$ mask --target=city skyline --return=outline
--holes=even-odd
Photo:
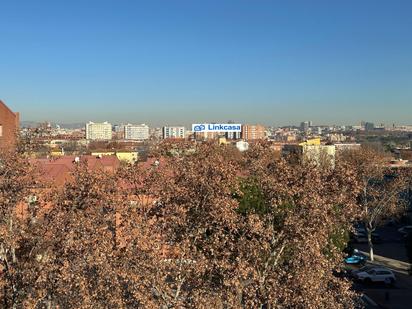
[[[20,113],[23,121],[51,121],[59,123],[98,121],[145,123],[156,126],[168,124],[183,124],[232,120],[244,123],[261,123],[265,125],[290,125],[309,119],[315,124],[358,124],[361,120],[389,124],[412,124],[412,44],[411,37],[412,21],[409,17],[412,5],[409,1],[378,2],[374,1],[331,3],[325,1],[281,3],[265,1],[252,5],[247,1],[210,1],[203,3],[190,1],[154,2],[72,1],[68,3],[44,0],[0,4],[3,15],[0,23],[2,46],[0,53],[0,99]]]
[[[114,126],[142,126],[148,126],[151,128],[160,128],[170,126],[182,126],[190,130],[195,123],[195,121],[184,123],[175,123],[167,122],[156,124],[143,121],[130,121],[114,122],[107,119],[100,121],[89,120],[85,122],[74,122],[70,123],[64,122],[56,122],[47,119],[42,121],[25,121],[27,120],[20,121],[21,127],[36,127],[42,124],[47,123],[53,126],[59,126],[63,128],[84,128],[89,123],[108,123]],[[287,128],[289,127],[302,128],[302,123],[307,122],[311,123],[308,127],[354,127],[360,127],[364,128],[366,123],[366,125],[372,125],[376,128],[384,128],[389,129],[393,127],[399,128],[404,127],[412,127],[412,124],[390,123],[380,123],[372,121],[368,121],[362,120],[356,123],[315,123],[311,121],[304,120],[296,123],[291,122],[284,124],[271,123],[267,124],[260,122],[239,122],[240,125],[262,125],[269,128]],[[231,124],[235,122],[232,120],[228,120],[221,122],[216,121],[202,122],[210,124],[225,123]]]

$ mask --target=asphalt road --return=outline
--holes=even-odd
[[[355,283],[354,288],[359,291],[363,292],[383,308],[392,309],[412,309],[412,277],[405,272],[394,271],[396,276],[397,280],[394,286],[390,287],[383,284],[375,284],[367,285],[360,283]],[[401,234],[397,231],[400,226],[387,226],[377,230],[382,239],[382,243],[376,244],[374,246],[374,253],[380,256],[404,262],[408,262],[406,253],[404,240]],[[355,244],[355,248],[356,248],[362,251],[369,252],[367,244]]]
[[[412,309],[412,277],[404,274],[395,272],[397,280],[395,285],[393,287],[389,287],[383,284],[375,284],[369,285],[357,284],[357,289],[362,291],[377,303],[383,308],[398,309]]]
[[[378,255],[406,262],[408,261],[405,248],[405,242],[402,235],[397,230],[402,226],[387,226],[380,228],[378,228],[376,232],[378,232],[382,239],[381,243],[374,244],[374,253]],[[356,248],[362,251],[369,252],[368,244],[355,244],[355,248]]]

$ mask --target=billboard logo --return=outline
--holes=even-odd
[[[192,124],[192,131],[195,132],[241,132],[241,124]]]
[[[206,129],[205,125],[201,124],[199,125],[193,125],[193,131],[196,132],[200,132],[205,131],[205,127]]]

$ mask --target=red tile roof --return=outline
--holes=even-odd
[[[57,185],[63,185],[70,177],[70,173],[75,169],[75,164],[76,156],[65,156],[55,159],[36,159],[32,160],[33,163],[38,165],[42,173],[42,175],[45,179],[53,182]],[[89,169],[94,171],[100,169],[111,173],[116,172],[120,165],[119,159],[115,156],[105,156],[101,158],[93,156],[88,155],[79,157],[80,162],[86,162]]]

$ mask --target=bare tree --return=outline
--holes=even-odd
[[[337,163],[334,169],[291,165],[284,161],[277,160],[272,151],[263,145],[255,145],[245,157],[227,156],[228,148],[207,144],[197,146],[194,153],[170,158],[166,167],[156,169],[151,191],[156,201],[145,214],[147,221],[155,222],[151,230],[157,237],[153,243],[164,251],[147,251],[158,272],[146,271],[154,292],[153,303],[162,308],[188,307],[193,308],[256,308],[283,308],[287,306],[297,308],[351,308],[357,296],[350,291],[350,283],[334,276],[333,272],[339,269],[342,259],[342,251],[331,244],[331,238],[338,229],[347,229],[349,224],[357,215],[356,199],[359,186],[353,170],[346,164]],[[257,195],[263,199],[258,209],[253,206],[253,197],[249,196],[249,210],[239,206],[246,194]],[[242,193],[241,182],[252,180],[257,189]],[[319,270],[314,272],[313,266],[315,260]]]
[[[36,229],[25,229],[25,241],[29,243],[32,259],[21,259],[19,270],[1,278],[8,307],[21,305],[25,308],[283,308],[352,308],[357,297],[350,289],[350,283],[333,275],[342,262],[342,252],[330,239],[339,229],[345,229],[356,216],[359,185],[354,169],[344,162],[337,162],[333,169],[306,165],[292,165],[277,158],[265,144],[257,144],[242,155],[231,147],[207,143],[187,146],[184,151],[175,151],[179,147],[168,143],[165,151],[159,148],[159,156],[164,155],[156,165],[139,164],[123,166],[117,174],[107,174],[102,171],[90,171],[85,163],[78,163],[72,178],[62,189],[55,191],[47,208],[37,220]],[[14,191],[25,197],[26,186],[9,183],[4,173],[2,188],[10,188],[1,196],[11,215],[16,203],[10,202]],[[8,224],[3,224],[1,242],[12,249],[17,234],[7,234]],[[25,175],[26,169],[7,161],[9,174]],[[24,176],[17,184],[26,184]],[[8,261],[13,260],[12,254],[8,253]]]
[[[117,233],[117,217],[116,210],[124,203],[119,192],[115,177],[102,171],[90,171],[85,163],[79,163],[73,174],[73,179],[64,186],[63,190],[57,192],[52,208],[45,217],[44,226],[45,231],[44,246],[48,249],[43,253],[44,264],[43,275],[46,282],[44,287],[53,305],[62,308],[120,308],[124,306],[123,300],[124,286],[121,275],[119,255],[119,241]]]
[[[407,188],[407,184],[410,179],[408,176],[410,169],[394,168],[389,166],[390,158],[384,153],[368,147],[363,147],[359,150],[345,152],[341,156],[342,159],[350,162],[355,170],[362,187],[358,200],[360,206],[362,210],[360,217],[366,227],[369,248],[370,258],[373,262],[374,258],[373,241],[372,234],[376,229],[380,225],[387,219],[399,216],[404,213],[406,204],[402,198],[401,193]]]
[[[28,208],[28,198],[34,194],[33,189],[36,183],[35,171],[30,165],[25,157],[14,152],[2,152],[0,155],[0,284],[2,288],[0,292],[2,304],[5,308],[16,308],[22,305],[25,295],[29,292],[31,280],[36,276],[36,272],[35,249],[36,239],[31,237],[30,231],[35,229],[35,220],[36,213],[34,207],[34,198],[32,198]]]
[[[353,306],[356,296],[350,292],[350,285],[347,281],[336,278],[332,273],[340,268],[342,257],[342,251],[331,243],[331,237],[340,229],[348,228],[348,224],[356,215],[356,193],[360,189],[354,173],[346,164],[337,162],[334,169],[326,169],[317,165],[292,165],[282,160],[276,160],[272,151],[260,145],[250,148],[246,162],[248,178],[252,179],[264,201],[258,209],[252,207],[244,213],[245,230],[240,241],[241,259],[245,261],[243,272],[243,292],[244,308],[256,307],[277,308],[291,307],[296,308],[347,308]]]

